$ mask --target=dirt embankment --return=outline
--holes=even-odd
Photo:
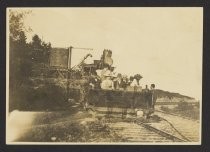
[[[75,112],[73,113],[69,111],[55,112],[45,112],[37,114],[32,123],[23,134],[18,137],[15,141],[20,142],[78,142],[115,142],[119,142],[123,141],[123,139],[114,133],[106,124],[103,117],[95,114],[97,113],[90,111],[79,110],[81,111]]]

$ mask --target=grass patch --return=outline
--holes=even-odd
[[[58,113],[50,112],[46,114],[38,115],[38,118],[36,118],[31,128],[23,135],[16,140],[16,141],[21,142],[120,142],[124,140],[112,131],[110,129],[102,120],[100,120],[91,114],[85,111],[78,111],[80,112],[69,114],[71,113],[63,112]]]
[[[177,107],[171,108],[166,107],[168,106],[162,106],[159,108],[163,111],[176,114],[186,117],[196,120],[199,120],[200,116],[200,112],[199,103],[195,105],[190,104],[192,103],[184,102],[180,102]]]

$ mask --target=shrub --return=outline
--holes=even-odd
[[[185,111],[186,110],[193,109],[193,105],[187,102],[183,101],[181,101],[180,103],[179,101],[178,107],[177,105],[176,110]]]
[[[162,111],[166,111],[167,112],[171,111],[171,109],[165,106],[161,106],[160,108]]]
[[[53,84],[49,84],[45,85],[36,89],[31,87],[28,85],[24,85],[17,90],[14,91],[10,96],[9,106],[9,110],[11,111],[15,109],[22,110],[55,110],[63,108],[65,108],[66,104],[66,93],[65,89],[62,88]]]

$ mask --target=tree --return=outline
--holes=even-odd
[[[9,13],[9,29],[10,31],[9,36],[10,40],[9,43],[10,49],[9,47],[10,55],[10,84],[13,85],[12,88],[17,85],[19,85],[27,79],[30,73],[30,69],[31,65],[29,59],[30,55],[30,51],[27,43],[26,42],[26,37],[25,33],[27,28],[24,25],[24,19],[27,14],[29,14],[29,12],[27,11],[20,11],[22,12],[10,10]]]
[[[30,44],[30,48],[32,49],[33,53],[32,52],[33,61],[36,63],[41,63],[48,64],[50,52],[52,48],[51,45],[51,43],[47,43],[41,40],[37,34],[35,34],[32,38],[32,42]]]
[[[49,50],[51,49],[51,45],[50,43],[46,43],[41,40],[38,35],[34,36],[31,43],[27,43],[26,38],[26,33],[31,31],[30,27],[26,27],[24,24],[24,20],[26,16],[31,12],[29,11],[16,11],[10,10],[9,13],[9,69],[9,79],[10,103],[9,101],[10,107],[9,105],[10,110],[12,110],[19,107],[26,107],[30,105],[31,105],[29,98],[33,95],[33,91],[34,91],[29,80],[29,79],[32,74],[32,69],[33,65],[37,63],[33,61],[34,56],[35,56],[34,52],[36,51],[38,63],[40,62],[47,62],[49,54]]]
[[[25,27],[24,22],[25,17],[31,13],[31,11],[19,11],[9,10],[9,28],[10,34],[9,32],[10,42],[17,41],[19,40],[22,32],[29,32],[33,30],[29,27]]]
[[[10,81],[12,86],[10,86],[11,88],[17,85],[18,86],[22,84],[22,82],[27,82],[28,78],[30,77],[32,73],[32,69],[36,63],[37,64],[42,63],[47,64],[49,59],[50,49],[51,51],[51,45],[50,43],[46,43],[40,39],[38,35],[36,34],[32,37],[32,42],[28,43],[26,41],[26,33],[32,31],[30,27],[25,27],[24,22],[25,17],[31,13],[31,11],[18,11],[10,10],[9,13],[9,32],[10,30],[9,37],[10,39],[9,43],[10,49],[9,47],[10,53]]]
[[[31,43],[35,50],[36,49],[41,49],[42,45],[41,44],[41,40],[37,34],[35,34],[32,38],[32,43]]]

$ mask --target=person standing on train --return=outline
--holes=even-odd
[[[155,89],[155,84],[151,84],[150,89],[150,90],[152,94],[151,105],[154,110],[154,108],[157,98],[157,95]]]
[[[111,73],[107,72],[105,74],[104,72],[104,77],[105,77],[101,84],[101,89],[110,90],[114,90],[114,85],[112,80],[111,79]]]
[[[109,71],[108,66],[104,66],[104,69],[101,71],[100,76],[100,77],[102,81],[106,79],[105,76],[106,73],[110,73],[110,69]]]
[[[117,77],[114,82],[114,88],[117,90],[121,90],[122,88],[122,76],[119,72],[117,76]]]

